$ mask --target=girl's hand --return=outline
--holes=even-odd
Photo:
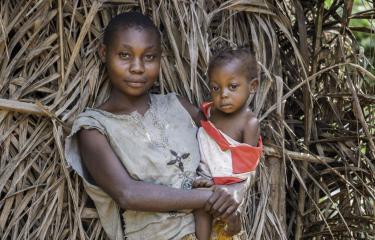
[[[201,177],[196,179],[195,179],[193,183],[193,188],[208,188],[212,186],[213,186],[213,181],[209,179]]]
[[[238,208],[241,202],[241,200],[237,195],[233,188],[225,185],[215,185],[213,188],[213,192],[211,196],[207,201],[205,205],[205,211],[210,213],[214,218],[218,218],[225,219],[227,218],[235,212]]]

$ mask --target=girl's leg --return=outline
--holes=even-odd
[[[211,235],[211,230],[212,220],[211,215],[204,211],[204,209],[199,209],[194,211],[195,224],[195,228],[196,236],[198,240],[209,240]]]

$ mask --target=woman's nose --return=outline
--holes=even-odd
[[[144,72],[144,64],[142,60],[141,59],[135,58],[132,62],[130,66],[130,72],[134,74],[140,74]]]

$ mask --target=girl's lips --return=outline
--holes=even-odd
[[[226,104],[219,106],[224,109],[229,108],[233,107],[232,106],[231,104]]]

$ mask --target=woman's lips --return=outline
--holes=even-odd
[[[126,83],[128,86],[136,88],[142,87],[147,83],[144,81],[126,81]]]

